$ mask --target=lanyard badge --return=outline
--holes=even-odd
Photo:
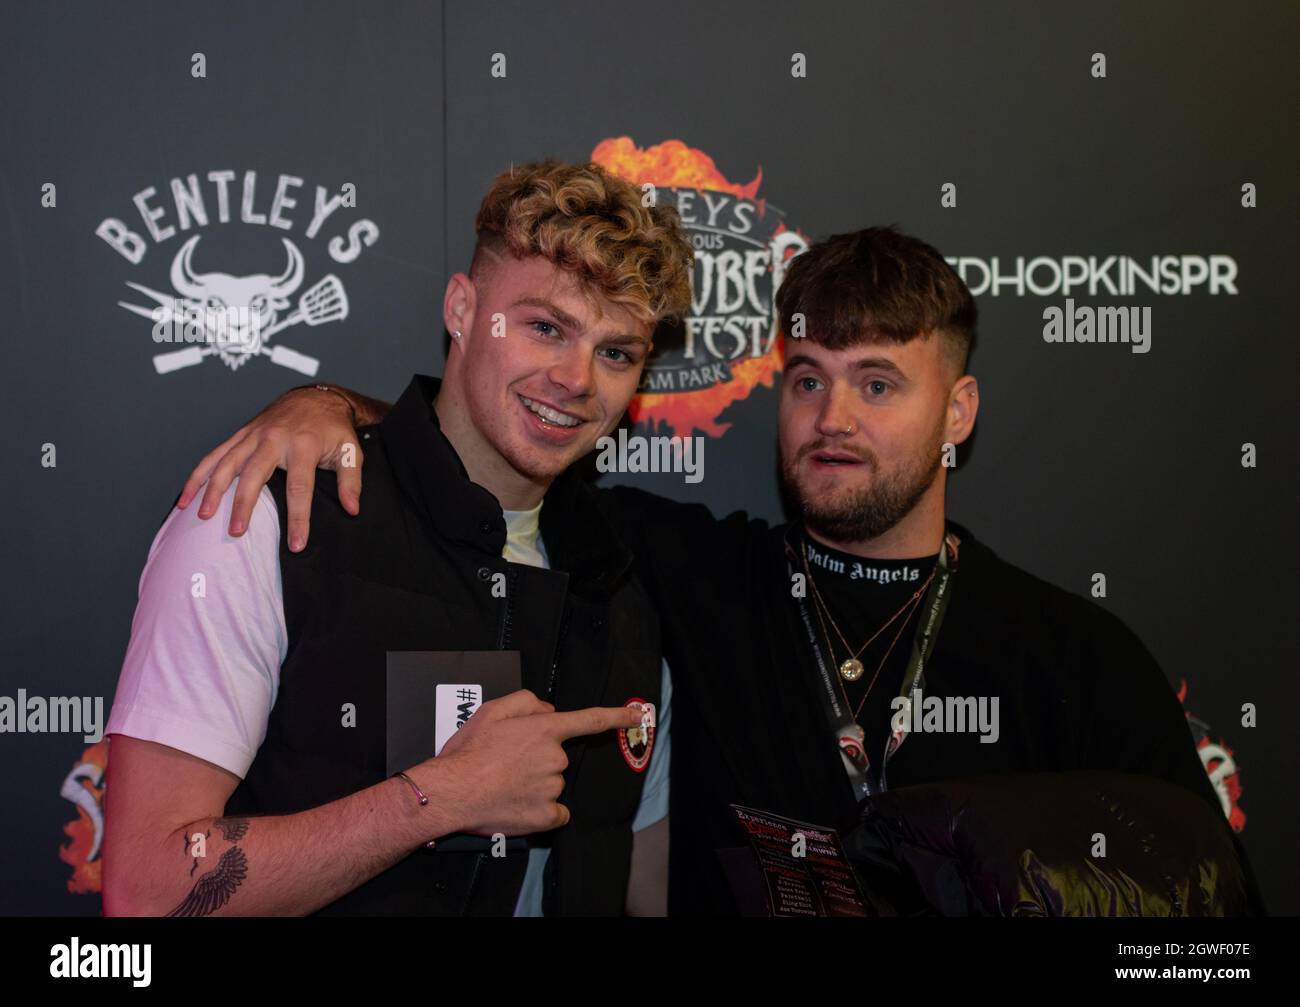
[[[824,654],[816,634],[805,598],[796,599],[818,670],[825,711],[832,728],[844,767],[858,799],[886,790],[885,771],[889,761],[905,741],[910,729],[913,705],[924,684],[924,669],[932,654],[946,610],[957,565],[959,540],[955,533],[949,531],[945,536],[934,578],[922,604],[922,617],[913,638],[910,656],[898,697],[902,702],[891,718],[891,730],[886,741],[875,781],[865,743],[865,733],[841,698],[834,676],[833,656]],[[792,579],[794,552],[787,539],[787,568]]]

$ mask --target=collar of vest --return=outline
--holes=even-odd
[[[402,491],[416,504],[438,534],[500,558],[506,539],[506,526],[500,503],[489,490],[471,481],[454,447],[442,431],[433,405],[442,380],[417,373],[378,427],[389,456],[389,462]],[[540,518],[541,533],[552,569],[568,572],[573,590],[603,596],[623,577],[633,558],[597,505],[594,492],[585,483],[577,462],[555,479],[546,494]]]

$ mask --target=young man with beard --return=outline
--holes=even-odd
[[[776,299],[783,333],[806,331],[802,339],[787,338],[779,405],[780,472],[792,523],[773,527],[738,512],[718,521],[705,508],[618,486],[608,491],[663,624],[665,654],[674,674],[671,912],[733,913],[735,908],[715,851],[740,844],[732,802],[842,829],[855,823],[860,799],[883,789],[988,773],[1108,769],[1157,777],[1191,790],[1218,809],[1219,802],[1195,751],[1183,712],[1158,665],[1134,634],[1113,614],[1005,562],[945,513],[946,451],[970,437],[979,407],[978,383],[966,370],[976,324],[976,306],[965,285],[934,248],[886,227],[819,241],[792,262]],[[211,494],[219,494],[237,469],[256,484],[282,463],[299,476],[352,434],[331,393],[294,393],[200,464],[182,495],[185,503],[212,472]],[[909,712],[926,697],[969,703],[965,729],[930,730]],[[272,426],[302,437],[298,452]]]
[[[106,802],[104,902],[108,914],[613,914],[662,908],[666,852],[666,715],[655,728],[651,705],[668,706],[655,613],[598,498],[570,466],[616,425],[635,392],[656,323],[688,309],[691,252],[674,210],[643,207],[639,189],[597,167],[546,163],[516,166],[496,179],[479,210],[472,270],[447,282],[442,318],[453,339],[442,381],[417,375],[393,410],[347,449],[367,456],[367,509],[354,519],[323,495],[316,503],[311,548],[289,550],[296,495],[282,477],[210,499],[224,514],[257,509],[247,535],[229,537],[224,526],[176,509],[157,534],[140,585],[140,599],[107,733],[113,736]],[[517,651],[524,688],[480,707],[435,757],[388,775],[386,675],[392,653]],[[439,850],[442,836],[528,836],[529,849]],[[634,759],[626,732],[645,735]],[[432,710],[420,731],[434,736]]]

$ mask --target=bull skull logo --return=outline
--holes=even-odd
[[[215,355],[234,371],[254,356],[268,356],[275,363],[314,377],[320,361],[284,346],[267,346],[269,339],[289,326],[303,322],[312,327],[348,317],[348,299],[339,277],[329,274],[298,297],[296,307],[284,315],[303,280],[304,265],[301,253],[291,241],[282,237],[288,259],[285,271],[277,278],[264,273],[239,276],[219,272],[195,273],[192,262],[199,234],[186,241],[173,261],[169,278],[176,294],[166,295],[129,281],[127,285],[158,302],[152,309],[119,301],[120,306],[155,322],[169,331],[184,332],[184,340],[206,344],[154,355],[153,362],[159,374],[201,363],[205,357]]]

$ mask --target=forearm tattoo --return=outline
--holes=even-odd
[[[168,917],[207,916],[226,904],[247,875],[247,860],[240,847],[231,847],[222,856],[216,868],[200,877],[190,892],[177,907],[167,914]]]
[[[223,838],[230,842],[237,842],[244,837],[249,827],[249,820],[245,817],[222,817],[214,820],[213,824],[222,831]]]
[[[172,917],[209,915],[229,902],[238,887],[247,875],[248,865],[244,852],[237,846],[232,846],[221,857],[215,869],[201,876],[185,899],[166,916]],[[220,830],[224,839],[229,842],[236,842],[248,834],[249,822],[246,817],[224,817],[213,820],[213,825]],[[191,877],[197,868],[199,859],[196,855],[190,870]],[[205,835],[205,839],[211,836],[210,829]]]

